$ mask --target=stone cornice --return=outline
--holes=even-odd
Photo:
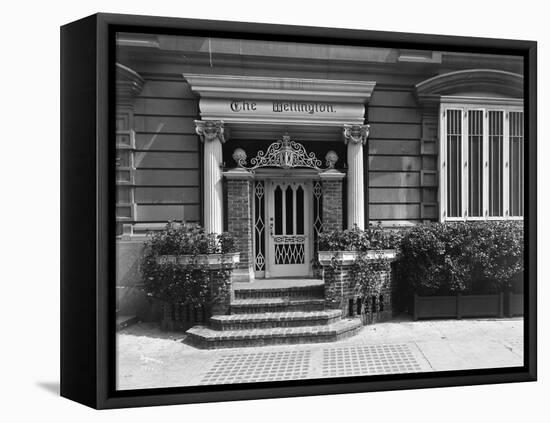
[[[119,63],[116,63],[116,100],[117,104],[131,104],[134,98],[140,93],[143,88],[144,82],[143,78],[136,72],[129,68]]]
[[[290,78],[270,77],[223,75],[191,74],[184,74],[183,76],[191,86],[191,89],[203,98],[241,98],[263,100],[294,100],[324,102],[356,103],[363,104],[369,101],[376,83],[372,81],[360,81]]]
[[[341,180],[345,178],[346,174],[335,169],[329,169],[319,173],[319,178],[322,180]]]

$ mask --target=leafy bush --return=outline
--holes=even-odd
[[[372,225],[364,230],[359,229],[356,224],[352,229],[346,230],[321,233],[319,237],[319,251],[356,251],[365,252],[369,250],[391,249],[396,248],[399,244],[399,233],[391,230],[382,228],[380,224],[374,226]]]
[[[173,304],[191,304],[197,306],[208,304],[220,297],[226,295],[229,288],[231,269],[226,264],[225,255],[235,251],[235,242],[233,237],[227,233],[219,235],[205,233],[203,228],[195,224],[169,222],[163,230],[149,234],[149,238],[145,243],[140,266],[146,293],[151,296]],[[212,270],[200,257],[206,254],[221,254],[221,265]],[[190,256],[189,260],[184,263],[157,260],[160,256]]]
[[[373,297],[379,298],[384,282],[384,275],[390,271],[391,261],[382,255],[376,257],[376,251],[388,249],[394,249],[399,246],[400,233],[392,230],[382,228],[380,224],[376,226],[370,226],[364,230],[359,229],[356,225],[350,230],[336,231],[319,234],[319,251],[355,251],[359,253],[350,269],[350,273],[356,294],[364,299]],[[372,304],[364,300],[361,304],[364,313]],[[339,264],[334,256],[332,262],[332,267],[336,268]],[[375,251],[375,258],[367,256],[367,252]],[[370,312],[379,311],[370,309]]]
[[[515,281],[522,278],[523,268],[523,223],[518,221],[488,221],[478,222],[439,223],[415,226],[403,235],[400,244],[400,252],[396,265],[397,273],[401,292],[407,292],[409,296],[415,293],[422,295],[450,295],[458,293],[494,293],[510,289]]]

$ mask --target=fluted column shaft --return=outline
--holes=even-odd
[[[223,203],[222,164],[222,143],[225,142],[224,133],[223,122],[219,121],[195,121],[196,125],[196,132],[201,138],[204,144],[203,157],[204,155],[204,184],[203,225],[206,233],[223,233]]]
[[[363,147],[368,136],[368,125],[344,125],[344,140],[347,145],[347,162],[348,166],[347,179],[347,225],[350,230],[355,224],[361,229],[365,228],[364,186],[364,176]]]

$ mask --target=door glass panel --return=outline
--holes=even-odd
[[[283,201],[282,190],[280,186],[277,186],[274,193],[274,205],[275,235],[279,235],[283,234]]]
[[[290,184],[286,189],[285,194],[286,198],[286,202],[285,206],[286,208],[285,212],[286,222],[286,235],[290,235],[294,234],[293,217],[294,219],[293,213],[294,207],[293,200],[294,192]]]
[[[299,186],[296,191],[296,234],[304,235],[304,191],[302,187],[303,186]]]

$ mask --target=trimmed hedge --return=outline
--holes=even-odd
[[[503,292],[511,289],[516,284],[521,284],[523,279],[524,261],[523,257],[524,245],[524,230],[522,221],[486,221],[478,222],[435,223],[415,226],[404,234],[401,239],[396,268],[400,294],[406,293],[408,301],[414,293],[422,295],[485,294]]]
[[[399,233],[391,230],[382,228],[381,224],[375,225],[370,224],[366,229],[362,230],[356,225],[351,229],[328,232],[322,232],[319,236],[319,251],[353,251],[366,252],[370,250],[395,249],[399,244]]]
[[[143,288],[148,296],[162,300],[171,304],[200,306],[210,304],[217,298],[223,297],[229,290],[232,269],[227,266],[222,266],[217,269],[212,269],[199,258],[203,255],[218,254],[224,255],[235,251],[235,242],[233,237],[227,233],[219,234],[207,234],[202,227],[196,224],[169,222],[163,230],[149,234],[149,237],[145,243],[141,259],[140,268],[143,279]],[[176,256],[189,256],[190,260],[186,263],[158,262],[158,258],[165,255]]]

